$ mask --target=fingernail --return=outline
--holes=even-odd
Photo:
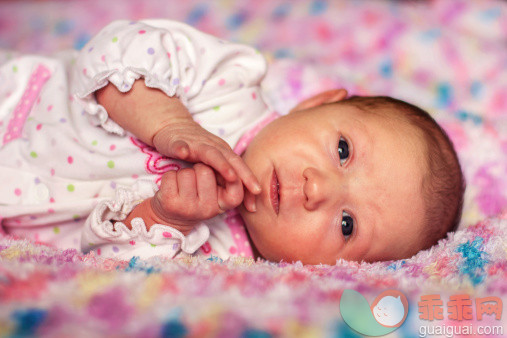
[[[234,170],[230,169],[228,171],[228,176],[232,179],[236,179],[236,174]]]
[[[259,194],[261,191],[262,190],[260,185],[258,184],[257,183],[254,187],[254,194]]]
[[[257,211],[255,202],[252,202],[250,206],[251,212],[255,212]]]
[[[227,210],[222,206],[220,201],[218,201],[218,203],[220,211],[221,214],[225,212]]]

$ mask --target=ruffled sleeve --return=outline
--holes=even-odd
[[[98,255],[128,259],[134,256],[138,256],[142,258],[147,258],[157,255],[172,258],[180,254],[192,255],[196,251],[208,240],[210,232],[208,227],[204,224],[200,223],[186,236],[179,231],[169,226],[160,224],[152,225],[148,232],[142,218],[134,218],[131,223],[132,229],[128,229],[121,221],[125,219],[135,206],[147,198],[153,196],[157,189],[154,183],[140,180],[133,188],[122,187],[118,188],[114,199],[100,202],[94,209],[88,218],[82,231],[81,248],[83,252],[95,251]]]
[[[81,103],[93,124],[102,126],[108,132],[124,135],[124,130],[108,117],[107,111],[96,102],[94,92],[110,83],[114,84],[120,92],[128,92],[136,80],[142,77],[147,87],[159,89],[169,96],[178,96],[191,112],[193,105],[197,110],[210,109],[217,105],[214,99],[246,86],[257,86],[264,75],[266,68],[265,60],[255,49],[244,45],[229,43],[199,31],[185,24],[167,20],[146,20],[138,22],[116,21],[107,26],[82,49],[74,67],[72,82],[76,99]],[[235,75],[226,82],[222,75],[227,72]],[[214,77],[218,80],[209,83]]]

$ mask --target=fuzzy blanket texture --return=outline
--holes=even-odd
[[[113,1],[92,0],[85,1],[0,1],[0,48],[32,53],[51,53],[70,48],[80,49],[102,27],[114,19],[168,18],[183,21],[211,34],[256,46],[267,58],[271,67],[264,83],[265,98],[278,112],[285,113],[300,100],[325,89],[344,87],[352,94],[387,95],[409,101],[429,111],[446,130],[456,146],[467,181],[463,218],[460,229],[433,247],[406,260],[372,263],[338,261],[336,265],[308,266],[237,259],[224,262],[217,258],[173,260],[156,257],[146,260],[121,261],[82,254],[73,250],[63,250],[13,237],[0,237],[0,336],[90,337],[95,336],[184,337],[217,336],[221,337],[322,336],[351,337],[360,335],[344,322],[339,304],[345,289],[359,291],[370,302],[383,291],[395,288],[408,297],[409,308],[406,321],[389,336],[416,336],[440,328],[444,334],[468,327],[480,337],[479,327],[503,327],[489,336],[507,335],[507,313],[497,319],[494,314],[480,316],[476,300],[482,297],[497,297],[507,303],[507,5],[504,1],[435,0],[431,1],[298,1],[266,0]],[[439,295],[443,304],[443,319],[424,319],[421,301],[425,295]],[[471,319],[453,319],[451,298],[457,295],[470,296]]]

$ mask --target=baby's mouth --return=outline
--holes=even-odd
[[[280,188],[278,178],[275,170],[273,170],[270,187],[270,198],[272,206],[276,214],[278,215],[279,211],[280,199]]]

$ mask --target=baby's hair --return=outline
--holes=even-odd
[[[461,217],[465,187],[464,176],[457,155],[452,143],[447,134],[442,128],[426,111],[406,102],[386,96],[367,97],[359,96],[353,96],[339,102],[343,104],[349,104],[364,111],[403,119],[423,133],[427,152],[427,165],[429,169],[423,180],[423,195],[425,207],[425,220],[420,234],[421,242],[414,254],[418,251],[426,249],[435,244],[449,232],[455,231],[459,225]]]

